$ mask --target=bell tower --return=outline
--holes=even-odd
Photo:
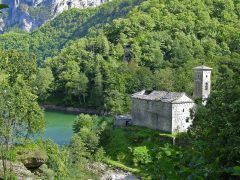
[[[211,76],[212,68],[203,65],[194,68],[195,74],[194,86],[194,90],[193,97],[196,98],[202,98],[203,102],[203,105],[205,105],[210,95],[211,89]]]

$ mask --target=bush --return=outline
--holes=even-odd
[[[138,147],[135,147],[133,150],[133,161],[135,166],[138,166],[140,164],[144,165],[150,163],[151,161],[151,157],[149,153],[149,151],[146,146],[142,146]]]
[[[95,158],[94,156],[95,161],[100,162],[102,162],[105,158],[105,154],[106,154],[103,148],[101,146],[100,149],[99,147],[95,153]]]
[[[96,118],[96,116],[93,116],[82,114],[78,116],[73,125],[73,129],[74,133],[79,133],[82,128],[84,127],[90,129],[91,129],[95,126],[94,125]]]

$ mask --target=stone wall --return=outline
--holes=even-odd
[[[170,103],[164,103],[160,101],[153,101],[138,99],[133,99],[132,114],[132,123],[135,125],[142,126],[167,132],[171,132],[172,130],[172,104]]]
[[[200,70],[196,70],[195,73],[194,87],[194,91],[193,96],[196,98],[200,98],[207,99],[209,97],[211,90],[211,72],[210,70],[206,71]]]
[[[190,113],[191,109],[193,109],[195,105],[194,103],[179,103],[177,104],[172,104],[172,120],[173,122],[172,127],[172,131],[173,133],[178,132],[183,132],[187,130],[188,128],[192,123],[192,119],[190,117]]]

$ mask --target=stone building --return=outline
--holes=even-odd
[[[212,68],[207,67],[202,65],[203,66],[199,66],[195,68],[194,67],[195,72],[194,87],[194,91],[193,96],[195,99],[198,98],[202,98],[203,104],[205,105],[210,94],[211,90],[211,74]]]
[[[195,108],[194,100],[184,93],[173,92],[159,91],[149,91],[143,90],[132,95],[132,119],[131,123],[135,125],[142,126],[167,132],[171,133],[180,132],[186,131],[192,123],[191,114],[191,110]],[[210,94],[211,82],[211,68],[204,66],[201,66],[194,68],[195,72],[194,91],[194,98],[203,98],[204,102],[205,103]]]
[[[114,127],[118,127],[123,128],[127,127],[131,124],[132,118],[130,115],[122,115],[118,116],[115,116],[114,119]]]

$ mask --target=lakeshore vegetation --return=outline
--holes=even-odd
[[[236,0],[115,0],[99,7],[80,10],[76,9],[68,10],[35,31],[30,33],[26,33],[19,30],[9,31],[0,36],[0,146],[2,163],[1,176],[7,179],[14,179],[13,163],[28,158],[27,155],[38,154],[47,166],[39,176],[46,179],[50,179],[55,176],[67,179],[83,179],[99,177],[99,171],[91,171],[89,165],[99,161],[134,173],[146,179],[237,179],[240,175],[240,131],[239,127],[240,103],[240,2]],[[130,127],[126,129],[112,129],[112,118],[91,116],[82,114],[78,116],[73,126],[74,134],[68,146],[60,147],[50,141],[42,141],[32,142],[29,137],[44,130],[45,125],[42,110],[39,105],[41,103],[98,109],[111,115],[116,115],[130,112],[131,106],[130,94],[144,89],[149,90],[183,91],[191,95],[193,91],[193,73],[192,68],[203,63],[213,68],[213,90],[207,106],[199,106],[194,118],[193,124],[187,133],[179,134],[175,137],[185,142],[178,145],[171,145],[171,136],[152,130],[136,127]]]

